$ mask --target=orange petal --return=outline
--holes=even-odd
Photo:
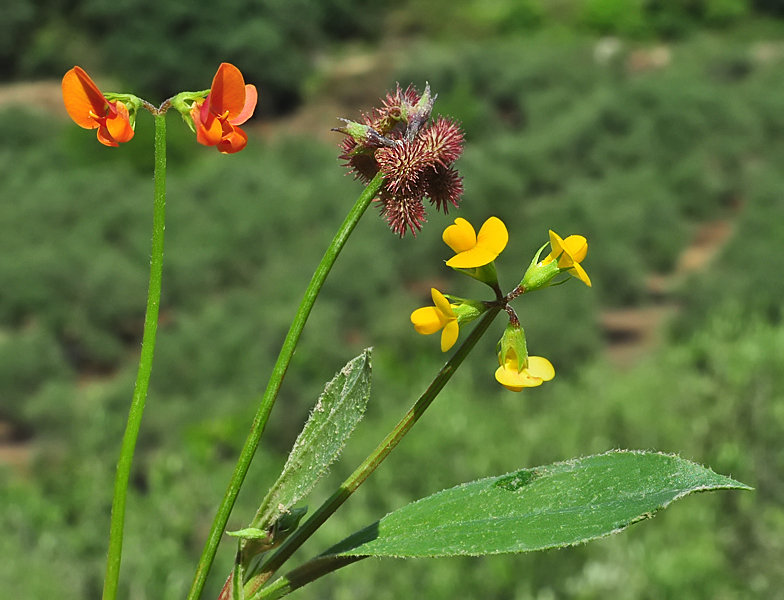
[[[222,153],[235,153],[244,149],[247,144],[248,136],[243,130],[238,127],[233,127],[228,123],[224,123],[232,129],[227,135],[225,132],[217,146],[218,150]]]
[[[116,147],[120,144],[113,138],[106,124],[101,124],[99,125],[96,123],[98,125],[97,138],[100,143],[106,146],[112,147]]]
[[[96,129],[100,124],[90,117],[90,112],[99,117],[105,116],[109,105],[98,88],[86,73],[80,67],[76,66],[65,74],[62,81],[62,90],[64,103],[69,116],[80,126],[87,129]]]
[[[229,121],[233,125],[240,125],[244,123],[252,116],[257,104],[258,94],[256,87],[250,83],[245,86],[246,93],[245,94],[245,104],[240,114]]]
[[[221,140],[223,132],[220,121],[212,114],[208,111],[205,119],[202,119],[202,112],[201,108],[206,102],[206,101],[200,105],[195,103],[190,114],[193,119],[198,143],[208,146],[216,146]]]
[[[128,110],[124,103],[117,101],[115,104],[115,112],[106,118],[106,125],[112,137],[118,142],[122,143],[130,141],[134,135],[134,131],[131,125]]]
[[[238,68],[228,63],[222,63],[219,68],[213,80],[208,101],[210,111],[221,116],[229,112],[227,117],[230,121],[241,115],[245,106],[246,90],[244,79]]]

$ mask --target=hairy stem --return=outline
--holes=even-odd
[[[440,370],[426,390],[400,421],[378,446],[355,471],[313,514],[302,526],[292,533],[273,555],[261,567],[258,574],[247,583],[245,593],[248,598],[266,598],[262,595],[250,596],[273,575],[285,562],[354,492],[383,461],[416,423],[454,374],[460,365],[486,331],[501,309],[498,305],[489,310],[447,363]]]
[[[316,270],[306,291],[283,344],[265,392],[262,397],[249,434],[244,445],[227,490],[219,507],[199,562],[193,583],[188,596],[188,600],[197,600],[201,594],[231,511],[253,458],[299,338],[325,279],[330,271],[349,236],[382,185],[383,179],[380,172],[366,187],[347,216],[331,243]]]
[[[117,467],[112,507],[107,565],[102,600],[116,600],[121,561],[127,493],[134,452],[146,399],[152,366],[157,328],[161,291],[165,220],[166,135],[165,114],[155,113],[154,204],[152,244],[148,297],[139,367],[129,415]]]

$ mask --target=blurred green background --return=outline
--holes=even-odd
[[[364,561],[296,593],[302,598],[357,599],[784,599],[784,74],[784,0],[235,0],[160,3],[149,0],[6,0],[0,10],[0,597],[12,599],[98,599],[102,584],[114,468],[135,377],[145,304],[152,208],[152,123],[143,113],[133,142],[111,150],[67,120],[60,105],[59,78],[76,63],[87,69],[105,91],[131,91],[157,103],[175,92],[205,89],[220,61],[234,62],[261,91],[248,149],[229,157],[199,146],[176,114],[170,115],[168,219],[161,327],[150,392],[133,472],[121,585],[122,597],[134,600],[182,598],[288,324],[315,265],[361,187],[338,167],[334,117],[357,117],[398,81],[437,91],[436,112],[459,119],[469,141],[458,165],[467,188],[460,213],[434,214],[418,237],[396,238],[371,208],[351,238],[313,312],[229,528],[247,523],[326,381],[365,346],[374,346],[374,391],[368,413],[330,477],[309,500],[313,508],[357,465],[418,395],[444,360],[436,339],[416,335],[407,317],[428,301],[430,286],[462,296],[487,297],[482,285],[448,271],[441,232],[457,214],[478,225],[492,213],[507,222],[511,242],[498,261],[502,287],[513,288],[549,230],[587,235],[593,290],[575,282],[517,301],[532,353],[551,359],[559,375],[551,384],[515,395],[492,380],[500,319],[411,435],[304,550],[304,559],[409,501],[465,481],[615,448],[651,449],[677,453],[755,487],[756,491],[692,497],[618,536],[580,547],[529,555],[440,560]],[[222,547],[204,598],[216,598],[234,553]]]

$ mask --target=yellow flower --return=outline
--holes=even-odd
[[[590,287],[591,285],[591,280],[580,264],[587,254],[588,246],[586,238],[578,235],[571,235],[564,240],[550,229],[549,233],[551,248],[551,253],[542,261],[541,265],[546,265],[557,259],[557,264],[560,269],[573,269],[574,275]]]
[[[428,335],[443,329],[441,340],[441,352],[447,352],[457,341],[459,330],[457,318],[448,300],[436,288],[431,288],[431,295],[435,306],[419,308],[411,314],[411,320],[417,332],[424,335]]]
[[[508,232],[503,222],[496,217],[491,217],[485,221],[477,235],[472,225],[463,218],[457,218],[454,224],[447,227],[443,234],[443,241],[458,254],[446,262],[447,266],[467,269],[481,267],[494,261],[508,243]]]
[[[511,391],[519,392],[526,387],[535,387],[540,385],[545,381],[549,381],[554,378],[555,372],[553,366],[548,360],[542,357],[532,356],[527,357],[526,365],[519,369],[518,356],[513,349],[509,348],[504,359],[499,355],[500,367],[495,371],[496,380]]]

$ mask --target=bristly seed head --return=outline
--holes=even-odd
[[[422,199],[426,198],[438,209],[447,212],[450,204],[458,208],[463,189],[462,179],[452,165],[462,153],[463,134],[458,125],[450,119],[439,116],[434,122],[430,122],[435,97],[427,84],[422,96],[412,85],[402,91],[399,84],[394,92],[388,93],[381,106],[362,116],[362,123],[344,120],[345,125],[334,130],[346,135],[341,144],[341,158],[356,178],[369,182],[380,170],[384,176],[384,182],[377,198],[382,214],[392,229],[402,237],[408,231],[415,235],[427,219]]]

